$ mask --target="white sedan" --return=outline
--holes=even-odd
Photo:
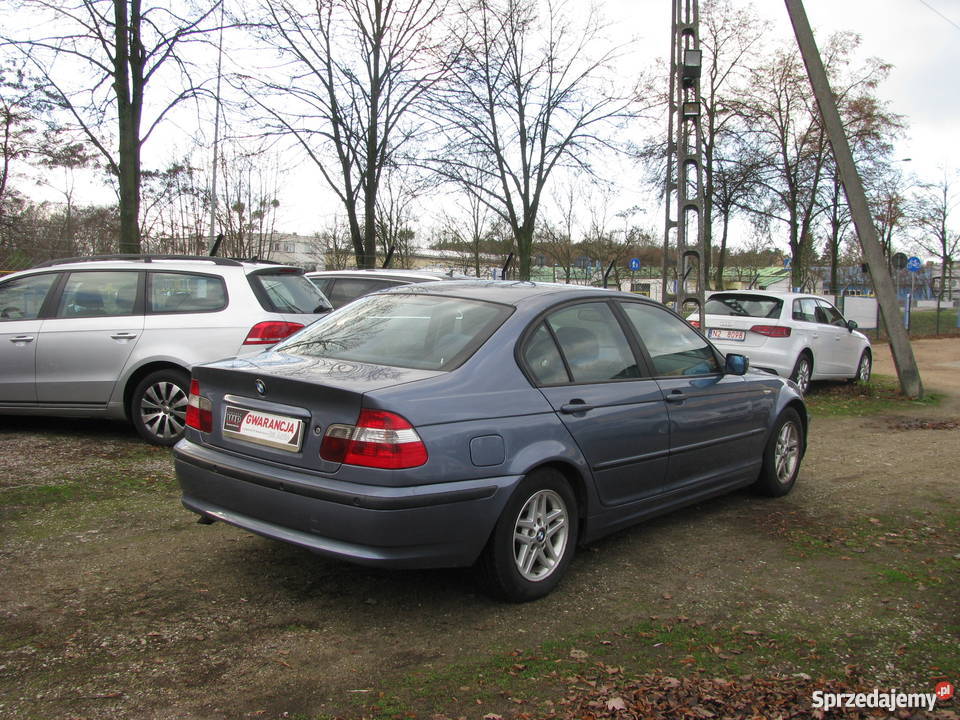
[[[763,369],[794,380],[804,394],[813,380],[851,380],[866,383],[870,378],[872,359],[870,343],[867,337],[856,330],[857,323],[846,320],[832,304],[823,298],[815,295],[761,291],[726,291],[715,293],[708,298],[704,309],[706,327],[701,330],[722,352],[746,355],[754,368]],[[695,319],[690,322],[697,326]]]

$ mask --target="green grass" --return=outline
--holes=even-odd
[[[960,331],[957,327],[957,311],[945,303],[939,314],[939,332],[938,334],[937,310],[915,310],[911,312],[909,335],[913,338],[928,337],[934,337],[940,335],[959,335]],[[888,335],[883,328],[863,331],[874,339],[886,339]]]
[[[823,416],[865,416],[906,409],[918,409],[937,406],[943,397],[935,393],[926,393],[922,399],[915,400],[902,395],[897,380],[891,376],[875,375],[868,384],[856,384],[827,382],[815,383],[805,398],[808,408],[812,414]]]

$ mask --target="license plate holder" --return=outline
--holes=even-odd
[[[261,445],[293,453],[299,452],[302,444],[304,423],[300,419],[282,415],[228,405],[225,410],[222,431],[223,435],[230,438]]]
[[[727,340],[741,342],[745,341],[746,336],[746,332],[742,330],[737,330],[717,328],[710,328],[708,331],[708,338],[718,340]]]

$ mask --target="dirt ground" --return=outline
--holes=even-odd
[[[179,505],[169,452],[143,446],[122,424],[0,418],[0,718],[307,718],[449,714],[474,719],[520,707],[535,717],[549,697],[556,671],[530,674],[515,658],[529,656],[562,669],[602,661],[627,673],[652,671],[853,678],[865,686],[929,692],[937,679],[960,680],[960,431],[952,421],[960,418],[960,339],[914,341],[925,387],[944,397],[938,406],[904,403],[873,417],[814,416],[800,481],[791,496],[773,501],[741,492],[643,524],[580,551],[559,591],[541,601],[521,606],[499,604],[478,593],[468,570],[387,572],[345,565],[220,524],[201,526]],[[874,373],[894,374],[887,349],[879,345]]]

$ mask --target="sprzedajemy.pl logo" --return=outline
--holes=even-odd
[[[826,710],[852,708],[878,708],[892,711],[902,708],[922,708],[932,712],[938,700],[942,702],[953,698],[955,687],[950,682],[939,682],[932,693],[905,693],[893,688],[888,691],[875,690],[862,693],[834,693],[815,690],[812,695],[812,708]]]

